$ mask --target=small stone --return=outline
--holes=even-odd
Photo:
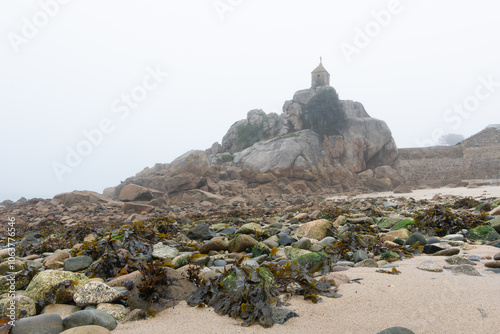
[[[413,245],[418,243],[419,246],[423,246],[426,245],[427,241],[425,237],[422,234],[418,233],[412,233],[405,242],[405,245]]]
[[[484,263],[485,267],[492,268],[498,268],[496,269],[500,268],[500,261],[490,261],[488,262]]]
[[[254,235],[258,233],[262,233],[264,231],[263,230],[260,224],[254,223],[247,223],[238,228],[236,232],[238,234],[252,234]]]
[[[324,219],[320,219],[303,224],[296,230],[295,235],[298,238],[306,237],[318,240],[321,240],[328,236],[328,231],[333,227],[332,223],[328,220]]]
[[[78,306],[96,305],[100,303],[109,303],[117,301],[125,297],[120,293],[111,287],[103,283],[97,282],[90,282],[86,284],[74,294],[73,299]]]
[[[108,313],[113,316],[115,320],[119,321],[123,319],[130,313],[130,309],[120,304],[102,303],[101,303],[97,305],[97,310],[101,310]]]
[[[440,265],[435,262],[431,260],[420,263],[417,267],[418,269],[426,271],[435,272],[442,272],[443,270],[443,269]]]
[[[460,249],[456,248],[450,248],[448,249],[444,249],[433,254],[435,256],[451,256],[456,255],[460,253]]]
[[[474,262],[460,256],[453,256],[446,259],[444,260],[448,263],[452,265],[459,265],[464,264],[473,265],[477,265]]]
[[[225,260],[218,259],[220,260],[215,260],[214,262],[214,266],[218,267],[222,267],[228,264],[227,263]]]
[[[59,315],[51,313],[21,319],[15,322],[15,326],[11,330],[11,334],[39,334],[42,332],[39,330],[43,328],[43,334],[57,334],[61,333],[64,329],[63,325],[63,321]]]
[[[355,263],[350,261],[340,261],[336,263],[336,266],[353,267],[355,266]]]
[[[378,267],[378,265],[376,261],[372,259],[365,259],[355,264],[355,267]]]
[[[88,326],[73,327],[75,328],[68,329],[61,333],[62,334],[110,334],[111,332],[106,328],[101,326],[93,325],[86,325]]]
[[[395,241],[393,240],[397,238],[402,239],[407,239],[409,238],[411,234],[410,231],[405,228],[403,228],[401,229],[395,230],[387,232],[383,237],[384,240],[387,241]]]
[[[186,234],[186,236],[192,240],[201,241],[205,240],[209,240],[216,236],[216,234],[211,230],[207,224],[199,224],[189,230]]]
[[[470,255],[466,258],[471,261],[478,262],[481,260],[481,256],[477,255]]]
[[[493,258],[495,259],[493,260],[500,260],[500,253],[496,253],[498,254],[495,254]]]
[[[470,276],[481,276],[481,275],[474,267],[470,265],[465,264],[463,265],[452,265],[444,267],[447,269],[451,269],[451,271],[455,274],[464,274]]]
[[[5,274],[7,272],[17,272],[23,269],[25,262],[17,259],[14,261],[5,261],[1,263],[0,264],[0,276]]]
[[[68,316],[62,321],[65,329],[68,329],[76,327],[91,325],[96,325],[104,327],[109,330],[113,330],[117,325],[116,320],[108,313],[101,310],[94,309],[92,310],[84,310],[76,312]]]
[[[453,235],[448,235],[444,236],[444,239],[448,241],[464,241],[465,239],[465,237],[461,234],[451,234]]]
[[[178,251],[177,248],[171,247],[162,243],[161,241],[153,246],[153,250],[152,255],[154,258],[161,259],[172,259],[176,257],[179,253],[179,249]]]
[[[81,308],[77,306],[64,304],[47,304],[43,309],[41,313],[42,314],[53,313],[57,314],[63,319],[71,314],[81,310]]]
[[[366,250],[357,250],[354,254],[354,261],[352,262],[356,263],[360,262],[364,260],[368,259],[368,252],[367,254]]]
[[[433,254],[443,250],[445,250],[445,248],[441,247],[437,244],[431,243],[433,244],[429,244],[429,243],[425,245],[423,251],[424,254]]]
[[[293,244],[293,243],[298,241],[299,240],[295,238],[288,235],[288,234],[282,232],[277,235],[279,239],[278,240],[279,245],[282,246],[287,246]]]
[[[382,331],[377,333],[378,334],[415,334],[414,332],[406,328],[402,327],[390,327],[392,328],[388,328]]]
[[[399,267],[399,265],[395,263],[387,263],[381,266],[378,267],[382,268],[395,268]]]
[[[91,265],[93,261],[91,257],[89,256],[76,256],[78,257],[73,257],[65,259],[64,262],[64,270],[67,271],[76,272],[87,268]]]
[[[326,237],[319,241],[320,244],[325,245],[330,245],[336,243],[336,239],[333,237],[329,237],[331,236],[327,237]]]
[[[6,318],[10,313],[13,306],[14,314],[18,319],[22,318],[31,317],[36,315],[36,311],[35,302],[29,298],[25,296],[21,295],[17,295],[12,298],[10,297],[5,297],[0,299],[0,318]]]
[[[127,281],[134,281],[136,278],[141,276],[141,275],[140,271],[134,271],[134,272],[115,278],[108,282],[107,285],[110,287],[120,286],[124,286],[124,282]]]
[[[298,241],[291,245],[293,246],[293,247],[306,250],[309,250],[312,245],[311,239],[303,237],[305,238],[302,238]]]
[[[43,264],[46,267],[50,269],[54,269],[61,268],[63,263],[65,259],[69,258],[70,256],[69,252],[61,250],[58,251],[44,259]]]
[[[227,250],[228,248],[228,243],[224,238],[220,237],[215,237],[208,242],[200,246],[199,251],[202,254],[208,254],[211,250],[216,251]]]
[[[244,234],[240,234],[231,240],[228,245],[228,250],[233,253],[236,253],[249,250],[259,242],[252,237],[248,235]]]
[[[433,238],[429,238],[427,241],[427,244],[433,244],[440,243],[441,241],[441,240],[435,237],[431,237]]]

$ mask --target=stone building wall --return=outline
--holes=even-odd
[[[441,186],[452,183],[458,183],[463,180],[480,179],[500,179],[500,130],[488,128],[477,134],[454,146],[427,147],[425,148],[411,148],[399,149],[399,157],[395,167],[404,178],[409,185],[424,185]]]

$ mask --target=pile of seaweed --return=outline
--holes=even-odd
[[[321,300],[320,296],[335,298],[342,297],[336,293],[335,280],[325,280],[320,282],[311,277],[307,271],[296,260],[294,262],[284,265],[269,264],[262,267],[254,267],[247,265],[234,265],[231,269],[224,272],[221,276],[207,280],[203,279],[199,282],[199,287],[187,300],[188,305],[202,307],[206,306],[213,307],[218,315],[228,315],[234,318],[244,318],[243,326],[249,326],[256,320],[264,327],[271,327],[277,321],[273,316],[273,310],[277,307],[289,305],[280,299],[280,295],[289,293],[304,296],[305,299],[316,303]]]

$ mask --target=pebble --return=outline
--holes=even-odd
[[[395,268],[399,267],[399,265],[395,263],[389,263],[385,264],[379,267],[382,268]]]
[[[96,325],[104,327],[110,330],[112,330],[117,327],[117,323],[113,316],[108,313],[101,310],[94,309],[92,310],[84,310],[76,312],[68,316],[63,320],[64,328],[68,329],[70,328],[89,325]]]
[[[443,270],[443,269],[440,265],[435,262],[431,260],[420,263],[417,267],[418,269],[426,271],[435,272],[442,272]]]
[[[39,334],[42,332],[39,330],[43,328],[43,333],[61,333],[64,329],[63,325],[63,321],[59,315],[51,313],[35,316],[21,319],[15,322],[15,326],[11,330],[11,334]]]
[[[431,237],[433,238],[429,238],[427,241],[427,244],[433,244],[440,243],[441,241],[441,240],[435,237]]]
[[[415,334],[414,332],[406,328],[402,327],[390,327],[392,328],[388,328],[382,331],[377,333],[378,334]]]
[[[437,252],[432,255],[436,256],[451,256],[456,255],[460,253],[460,249],[456,248],[448,248],[450,249],[445,249]]]
[[[494,268],[499,269],[500,267],[500,261],[489,261],[491,262],[487,262],[483,265],[485,265],[485,267],[490,268]]]
[[[444,260],[448,263],[452,265],[458,265],[465,264],[472,265],[476,265],[476,263],[472,261],[467,259],[460,256],[453,256],[446,259]]]
[[[467,256],[467,259],[471,261],[479,262],[481,260],[481,256],[477,255],[471,255]]]
[[[355,264],[355,267],[374,267],[374,268],[378,267],[378,265],[376,261],[372,259],[365,259]]]
[[[464,241],[454,241],[450,240],[449,242],[448,240],[448,243],[450,246],[457,247],[463,246],[465,243]]]
[[[354,262],[348,261],[340,261],[336,263],[336,266],[353,267],[355,266]]]
[[[444,239],[448,241],[464,241],[465,239],[465,237],[461,234],[451,234],[453,235],[448,235],[444,236]]]
[[[78,306],[96,305],[100,303],[108,303],[117,301],[123,298],[122,294],[104,283],[96,282],[90,282],[86,284],[73,295],[73,299]]]
[[[222,267],[228,264],[227,263],[225,260],[215,260],[214,262],[214,266],[217,267]]]
[[[336,272],[347,271],[349,268],[345,266],[341,266],[337,265],[338,266],[334,266],[331,270],[332,272]]]
[[[481,276],[481,275],[473,266],[465,264],[461,264],[463,265],[449,265],[442,267],[445,269],[449,269],[455,274],[464,274],[470,276]]]
[[[495,259],[493,260],[500,260],[500,253],[496,253],[498,254],[495,254],[493,258]]]
[[[86,325],[88,326],[84,326],[76,327],[66,330],[60,334],[109,334],[111,333],[108,329],[101,326],[93,325]]]

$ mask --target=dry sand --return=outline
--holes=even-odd
[[[417,200],[424,199],[432,199],[436,194],[441,196],[448,195],[471,197],[500,197],[500,186],[482,186],[477,188],[467,188],[463,187],[453,188],[446,187],[431,189],[421,189],[415,190],[411,193],[401,194],[396,194],[392,192],[379,192],[346,196],[345,195],[329,197],[328,200],[341,199],[366,198],[386,197],[396,197],[413,198]]]
[[[377,273],[375,268],[352,268],[345,272],[351,279],[362,277],[361,284],[345,284],[340,286],[339,291],[343,296],[337,299],[324,298],[322,303],[314,304],[299,297],[294,297],[288,307],[299,314],[299,318],[292,318],[283,325],[275,325],[267,330],[257,324],[246,328],[240,326],[241,320],[218,315],[210,308],[192,308],[182,301],[177,307],[164,311],[151,320],[120,324],[112,333],[202,333],[206,334],[219,333],[267,333],[302,333],[340,333],[373,334],[389,327],[398,326],[406,327],[417,334],[438,333],[500,333],[500,275],[487,270],[482,263],[475,267],[484,277],[456,275],[447,270],[440,273],[427,272],[417,269],[417,265],[427,260],[433,260],[442,265],[447,264],[442,257],[423,255],[398,262],[401,274],[397,276]],[[381,197],[396,196],[431,199],[435,194],[489,197],[500,197],[500,186],[469,189],[465,188],[448,188],[417,190],[410,194],[377,193],[360,195],[355,197]],[[488,246],[473,246],[476,248],[460,253],[490,256],[500,252],[499,248]]]

